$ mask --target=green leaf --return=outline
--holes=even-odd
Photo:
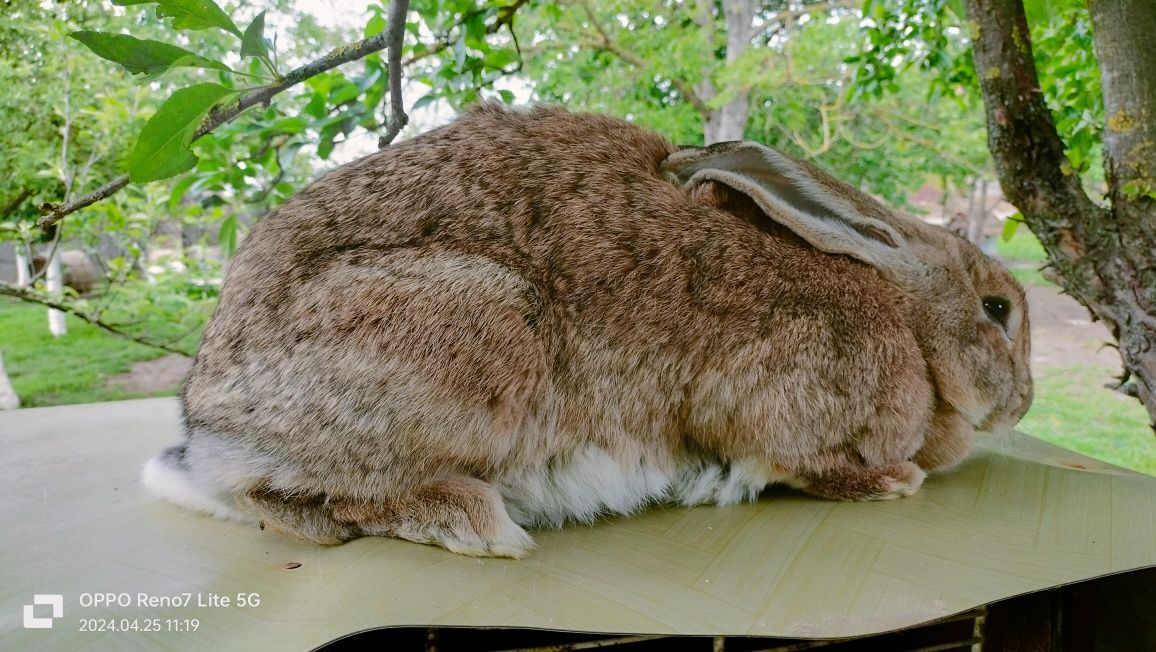
[[[219,85],[210,83],[201,83],[175,92],[160,107],[144,126],[128,161],[129,175],[131,181],[139,183],[167,178],[192,168],[197,160],[189,148],[194,133],[214,105],[235,92]]]
[[[317,147],[317,154],[320,159],[327,160],[334,148],[335,144],[332,137],[321,140]]]
[[[223,220],[220,225],[218,235],[219,244],[222,252],[227,258],[231,258],[235,255],[237,236],[239,225],[235,215],[231,215]]]
[[[184,67],[196,67],[227,72],[233,72],[231,68],[219,61],[207,59],[198,55],[192,54],[188,54],[174,61],[169,69]],[[155,79],[160,73],[148,75],[148,79]]]
[[[200,30],[216,27],[229,32],[239,37],[244,37],[230,17],[213,0],[112,0],[114,5],[128,6],[157,3],[157,14],[159,18],[174,17],[173,26],[178,29]]]
[[[173,67],[195,67],[225,71],[230,71],[229,67],[222,63],[202,57],[180,47],[159,41],[139,39],[128,35],[104,33],[93,31],[79,31],[70,33],[71,37],[85,45],[97,56],[121,65],[132,74],[147,74],[155,76],[163,73]]]
[[[507,66],[518,61],[518,55],[515,51],[508,49],[498,49],[487,53],[484,58],[485,66],[496,69],[503,69]]]
[[[175,183],[170,191],[170,195],[167,206],[171,213],[175,213],[180,206],[184,196],[198,180],[196,175],[189,175]]]
[[[433,92],[428,94],[424,95],[414,102],[410,110],[413,111],[417,110],[431,103],[437,99],[436,95]]]
[[[486,27],[483,14],[474,14],[465,22],[465,44],[477,50],[484,50],[486,46],[485,41]]]
[[[460,39],[455,42],[453,47],[455,66],[458,72],[462,71],[467,56],[465,39]]]
[[[1018,214],[1012,216],[1005,220],[1000,238],[1004,241],[1008,241],[1012,238],[1019,227],[1022,223],[1022,217]]]
[[[355,85],[349,82],[345,82],[330,92],[329,101],[334,106],[343,104],[357,98],[361,94],[361,90]]]
[[[308,126],[307,121],[300,117],[294,116],[280,119],[272,126],[279,132],[290,134],[298,134],[303,132]]]
[[[315,118],[319,119],[324,118],[327,114],[327,107],[326,96],[319,92],[315,92],[311,94],[310,100],[305,107],[303,112]]]
[[[379,14],[376,14],[370,18],[364,29],[363,38],[369,38],[381,33],[387,26],[386,20]]]
[[[253,20],[246,29],[242,38],[242,44],[240,52],[242,57],[256,57],[260,58],[268,56],[268,51],[263,34],[265,25],[265,16],[266,12],[262,10]]]
[[[515,94],[511,91],[504,89],[500,89],[499,93],[502,99],[505,104],[513,104],[515,100]]]

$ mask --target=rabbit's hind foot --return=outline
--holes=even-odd
[[[900,463],[875,466],[843,466],[828,471],[806,483],[803,489],[809,493],[823,497],[844,501],[888,500],[912,495],[918,490],[926,476],[925,472],[913,462],[906,461]]]
[[[265,484],[259,484],[237,498],[238,504],[247,512],[258,518],[260,528],[291,536],[322,545],[335,545],[361,535],[353,525],[334,520],[330,514],[331,500],[323,494],[313,494],[286,492],[272,488]]]
[[[334,520],[354,526],[361,534],[396,537],[415,542],[438,545],[456,553],[471,556],[523,558],[534,546],[532,538],[510,518],[500,495],[491,484],[471,478],[459,477],[431,482],[411,490],[407,495],[397,496],[380,503],[372,502],[334,501],[329,507]]]

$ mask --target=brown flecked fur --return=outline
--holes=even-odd
[[[946,468],[966,456],[975,429],[1007,430],[1024,414],[1031,399],[1026,309],[1022,290],[1008,273],[969,244],[943,230],[902,215],[804,164],[815,185],[892,230],[867,227],[868,236],[891,242],[919,273],[875,268],[855,258],[818,251],[741,193],[714,180],[680,188],[663,163],[677,149],[661,137],[617,120],[547,108],[516,112],[485,104],[447,125],[330,172],[258,223],[239,249],[182,395],[190,470],[213,494],[278,529],[326,544],[370,533],[436,543],[466,554],[523,555],[531,543],[509,519],[499,488],[533,473],[555,474],[586,447],[669,471],[688,459],[755,461],[770,477],[840,501],[888,498],[915,492],[926,469]],[[1018,316],[1008,335],[983,315],[981,296],[1006,296]]]

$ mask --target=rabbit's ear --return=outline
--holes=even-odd
[[[728,142],[701,148],[682,149],[669,156],[662,164],[662,170],[670,179],[689,190],[705,182],[711,181],[722,184],[751,198],[770,219],[786,227],[822,252],[847,255],[872,265],[884,272],[896,273],[911,264],[903,235],[883,220],[866,214],[862,207],[878,204],[868,197],[813,167],[794,160],[774,150],[753,142]],[[869,212],[881,214],[887,211],[881,208]]]

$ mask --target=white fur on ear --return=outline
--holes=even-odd
[[[195,486],[188,472],[172,464],[163,452],[149,460],[142,469],[142,483],[150,492],[159,497],[185,508],[229,520],[243,521],[247,519],[241,514]]]

